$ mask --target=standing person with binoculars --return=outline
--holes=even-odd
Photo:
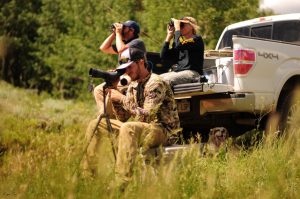
[[[140,27],[138,23],[134,21],[130,20],[127,21],[123,23],[116,23],[112,24],[111,29],[111,33],[104,41],[99,48],[102,52],[110,54],[116,54],[120,55],[124,50],[130,47],[132,47],[140,49],[145,52],[146,52],[146,48],[144,43],[140,38],[139,40]],[[100,84],[94,88],[94,95],[97,106],[99,110],[99,114],[103,114],[103,84]],[[112,118],[113,116],[111,106],[110,104],[107,104],[107,112]]]
[[[177,84],[190,83],[194,81],[202,75],[203,75],[204,48],[204,44],[201,36],[196,34],[199,27],[196,21],[193,17],[184,17],[179,20],[172,18],[167,28],[167,36],[160,54],[162,60],[171,60],[175,64],[171,67],[170,72],[165,73],[161,75],[165,81],[166,81],[172,86]],[[170,42],[174,38],[172,48],[169,48]]]

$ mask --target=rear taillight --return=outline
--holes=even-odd
[[[234,62],[234,71],[235,75],[246,75],[254,65],[256,59],[256,55],[254,50],[246,49],[234,49],[233,56]]]

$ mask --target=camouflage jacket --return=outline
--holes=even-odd
[[[113,103],[113,106],[115,114],[119,120],[125,122],[131,117],[133,121],[137,121],[149,123],[156,123],[164,127],[168,132],[172,131],[176,131],[180,128],[179,115],[178,117],[177,107],[174,98],[173,93],[169,85],[161,79],[161,77],[155,74],[151,73],[143,82],[131,82],[127,90],[126,96],[123,98],[121,103]]]

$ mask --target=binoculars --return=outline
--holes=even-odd
[[[113,23],[112,25],[111,23],[110,30],[112,33],[115,32],[115,28],[116,29],[114,24],[116,23]],[[124,33],[124,25],[122,28],[122,36]],[[120,23],[119,21],[118,23]]]

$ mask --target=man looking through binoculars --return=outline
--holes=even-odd
[[[138,23],[134,21],[130,20],[127,21],[123,23],[114,23],[111,28],[112,32],[105,40],[101,45],[99,48],[102,52],[110,54],[119,54],[125,49],[129,47],[134,47],[139,48],[144,51],[146,51],[146,49],[143,41],[139,39],[140,27]],[[115,44],[112,43],[115,41]]]
[[[143,41],[139,39],[140,27],[138,23],[134,21],[130,20],[127,21],[123,23],[116,23],[112,24],[111,30],[112,32],[105,40],[101,45],[99,48],[102,52],[110,54],[118,54],[120,55],[126,48],[131,47],[137,48],[142,50],[142,51],[146,52],[146,50],[145,45]],[[99,110],[99,114],[103,113],[102,107],[103,101],[103,95],[102,97],[103,89],[103,84],[101,84],[94,88],[94,95],[97,106]],[[108,113],[112,116],[110,113],[111,108],[111,104],[107,104]],[[115,41],[115,44],[112,43]]]

